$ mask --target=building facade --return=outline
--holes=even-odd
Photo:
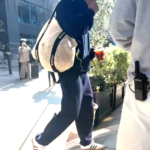
[[[28,45],[32,46],[30,47],[32,48],[36,41],[36,39],[42,27],[45,23],[51,16],[54,9],[57,4],[58,0],[0,0],[0,38],[3,42],[5,44],[9,43],[13,58],[18,57],[18,49],[21,40],[26,40]]]

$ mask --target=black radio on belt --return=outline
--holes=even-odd
[[[139,61],[136,61],[135,64],[135,71],[134,75],[135,75],[134,81],[135,87],[135,97],[137,100],[144,101],[147,99],[148,87],[149,84],[148,79],[146,75],[142,73],[140,73],[140,68]]]

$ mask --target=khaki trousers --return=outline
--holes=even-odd
[[[30,79],[31,79],[31,64],[28,62],[25,62],[21,63],[20,77],[20,78],[24,79],[22,78],[25,78],[26,68],[28,71],[27,78]]]

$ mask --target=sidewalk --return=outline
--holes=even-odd
[[[9,149],[14,150],[18,150],[22,148],[22,146],[34,128],[37,124],[44,112],[49,108],[50,112],[48,112],[46,119],[46,121],[49,121],[49,117],[53,116],[55,112],[60,110],[61,96],[61,92],[60,95],[57,91],[61,91],[59,84],[52,88],[47,89],[49,84],[48,83],[47,72],[48,71],[43,69],[39,74],[39,78],[38,79],[34,79],[30,81],[28,80],[22,80],[20,82],[17,68],[15,72],[10,76],[5,73],[8,71],[4,71],[0,72],[0,116],[1,120],[0,131],[1,135],[0,137],[0,141],[4,141],[0,143],[1,150],[2,149],[7,150]],[[32,148],[29,148],[29,150],[32,150]],[[44,125],[46,124],[45,122]],[[43,126],[42,129],[44,128]],[[8,143],[9,140],[9,145]]]
[[[120,120],[120,119],[122,107],[121,105],[118,109],[109,116],[101,123],[97,127],[93,132],[93,137],[94,141],[98,143],[103,144],[106,146],[105,150],[116,150],[116,146],[117,136]],[[50,149],[57,150],[80,150],[79,140],[78,135],[69,134],[70,131],[70,128],[69,128],[63,133],[47,147],[47,150],[52,150]],[[19,150],[32,150],[32,148],[31,139],[38,133],[40,133],[45,126],[52,117],[54,112],[58,112],[60,109],[60,105],[56,107],[56,106],[52,105],[54,106],[49,106],[41,118],[36,126],[30,134],[22,146]],[[59,92],[55,95],[59,95],[60,96]],[[56,100],[52,99],[50,100],[54,100],[54,101]],[[68,142],[65,141],[67,140]],[[69,139],[68,136],[69,135]],[[68,138],[68,141],[67,139]]]
[[[122,108],[122,106],[121,106],[109,116],[101,123],[94,129],[93,134],[94,141],[98,143],[102,144],[106,146],[105,150],[116,150],[116,145],[118,129],[119,127],[121,114]],[[79,143],[79,138],[76,136],[77,137],[72,140],[71,140],[68,142],[67,143],[63,150],[80,150]],[[70,137],[71,139],[71,136]]]
[[[3,135],[3,128],[7,128],[9,133],[13,133],[10,135],[14,135],[14,140],[12,140],[9,146],[13,150],[32,150],[31,139],[36,134],[42,131],[47,123],[50,121],[55,113],[59,112],[61,108],[60,109],[61,97],[62,97],[61,88],[57,85],[51,89],[45,91],[45,86],[46,88],[48,82],[47,75],[47,71],[43,70],[41,71],[39,79],[34,80],[29,82],[25,81],[20,81],[19,78],[18,69],[14,69],[13,75],[6,75],[6,70],[1,68],[0,73],[0,94],[3,99],[1,99],[1,123],[2,121],[1,130],[1,135]],[[95,141],[106,146],[105,150],[116,150],[116,140],[120,119],[122,106],[121,106],[108,117],[95,129],[94,128],[93,137]],[[68,129],[50,145],[49,149],[60,150],[80,150],[79,143],[79,139],[77,135],[75,138],[70,137],[67,143],[66,142],[70,129]],[[12,120],[12,126],[13,127],[9,128],[5,127],[10,123],[6,123]],[[3,139],[3,143],[4,147],[10,137],[7,137],[5,141]],[[12,118],[6,121],[5,118]],[[11,112],[10,114],[6,112]],[[15,130],[10,130],[13,128]]]
[[[18,59],[11,59],[12,68],[18,67]],[[8,69],[8,64],[7,63],[5,64],[1,64],[0,62],[0,69]]]

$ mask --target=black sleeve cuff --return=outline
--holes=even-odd
[[[95,14],[95,13],[92,9],[89,9],[89,16],[90,14],[93,18]]]
[[[93,60],[95,58],[95,54],[94,50],[96,49],[92,48],[91,47],[90,56],[90,60]]]

